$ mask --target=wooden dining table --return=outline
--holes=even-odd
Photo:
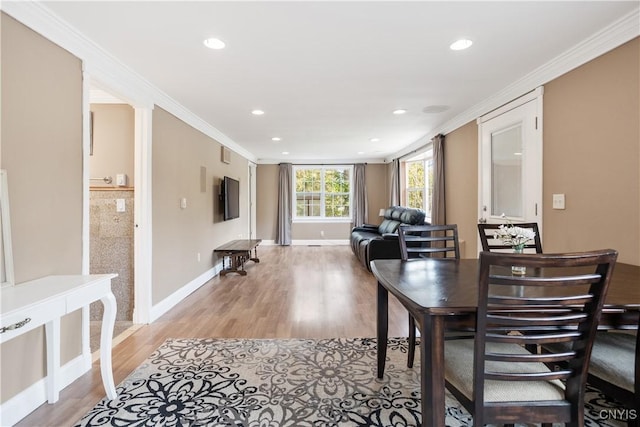
[[[421,332],[420,347],[422,425],[433,427],[445,426],[445,395],[444,358],[445,330],[473,330],[475,326],[475,315],[477,307],[478,259],[449,260],[443,259],[383,260],[371,261],[371,269],[378,282],[377,297],[377,377],[383,379],[388,337],[388,293],[393,294],[415,319]],[[640,306],[640,267],[622,263],[616,263],[599,326],[603,329],[637,329]],[[519,289],[513,289],[514,295]]]

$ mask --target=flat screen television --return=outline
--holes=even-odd
[[[223,178],[222,189],[222,196],[224,211],[224,220],[231,220],[239,217],[239,181],[226,176]]]

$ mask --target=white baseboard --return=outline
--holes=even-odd
[[[159,303],[155,305],[151,308],[150,318],[150,322],[153,322],[179,303],[185,298],[205,283],[217,275],[222,269],[222,263],[220,262],[212,268],[194,279],[179,289]]]
[[[0,426],[6,427],[14,425],[47,401],[46,392],[46,379],[43,378],[27,388],[12,398],[0,405]],[[87,372],[91,367],[91,358],[89,354],[87,365],[87,357],[84,355],[80,355],[61,367],[59,374],[59,378],[61,389],[69,385],[78,378]]]
[[[292,246],[307,246],[311,245],[316,246],[326,246],[345,245],[349,245],[349,239],[321,239],[319,240],[292,240]],[[261,245],[270,246],[277,245],[274,240],[262,240]]]
[[[335,240],[327,239],[320,239],[318,240],[292,240],[292,246],[311,246],[309,245],[317,246],[330,246],[345,245],[349,245],[349,239],[333,239]]]

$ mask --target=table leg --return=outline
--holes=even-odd
[[[421,363],[422,425],[436,427],[445,427],[445,389],[444,366],[444,318],[441,316],[431,316],[422,312],[420,319],[422,335],[420,341]]]
[[[252,259],[251,255],[251,251],[249,251],[249,258],[250,260],[256,262],[254,263],[259,263],[260,261],[257,255],[257,247],[253,248],[254,253],[254,257]]]
[[[387,351],[388,329],[388,291],[378,282],[377,295],[377,374],[378,378],[383,378]]]
[[[58,401],[59,397],[59,381],[60,359],[60,349],[61,345],[60,338],[60,318],[58,317],[45,324],[46,347],[47,369],[46,392],[48,403],[52,404]]]
[[[112,400],[117,397],[114,382],[112,368],[112,343],[113,333],[116,315],[116,299],[111,292],[100,299],[104,307],[101,332],[100,355],[101,372],[103,383],[107,397]]]

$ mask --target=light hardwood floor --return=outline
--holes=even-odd
[[[198,338],[215,337],[226,338],[320,338],[343,337],[376,337],[376,281],[372,274],[359,264],[348,246],[324,246],[320,247],[300,246],[259,246],[258,253],[261,263],[247,263],[247,276],[232,274],[221,278],[217,276],[197,290],[154,323],[142,327],[114,347],[112,355],[114,379],[117,385],[149,356],[167,338]],[[17,426],[71,426],[105,396],[101,379],[99,362],[95,362],[91,370],[61,392],[59,401],[54,405],[44,404],[20,422]],[[407,311],[391,296],[389,306],[389,336],[407,336]]]

